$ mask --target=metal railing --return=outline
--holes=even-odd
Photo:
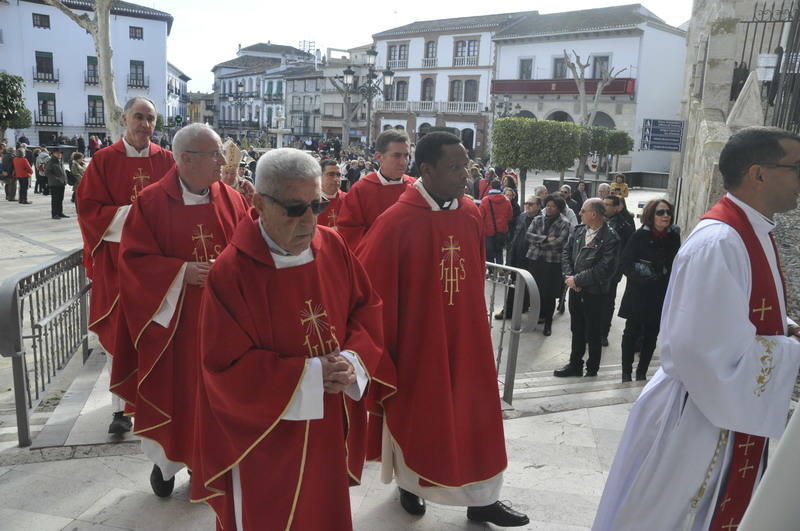
[[[37,70],[36,66],[32,66],[33,76],[33,80],[38,82],[55,83],[59,83],[60,74],[60,70],[56,69],[49,71],[41,71]]]
[[[34,122],[36,125],[51,126],[63,126],[63,112],[56,112],[45,114],[43,114],[37,111],[34,111]]]
[[[146,76],[138,74],[129,74],[127,77],[127,86],[130,88],[134,88],[149,89],[149,76]]]
[[[520,336],[524,332],[534,331],[537,325],[540,308],[540,300],[538,288],[531,274],[523,269],[487,262],[486,267],[486,288],[488,317],[494,345],[496,366],[499,379],[503,357],[505,352],[505,376],[502,381],[503,387],[502,399],[508,404],[512,405]],[[526,293],[530,302],[527,317],[523,318],[523,309]],[[498,308],[503,310],[503,319],[498,322],[493,317]],[[511,316],[504,312],[513,297],[513,302]],[[501,298],[498,303],[498,294]]]
[[[88,339],[87,300],[91,286],[86,277],[82,261],[83,251],[79,249],[56,257],[45,263],[7,279],[0,286],[0,355],[12,358],[12,371],[19,446],[24,447],[31,445],[29,413],[39,402],[49,383],[81,347],[84,363],[89,354]]]

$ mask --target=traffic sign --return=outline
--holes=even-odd
[[[679,120],[644,119],[643,124],[640,150],[672,151],[677,152],[682,151],[682,143],[684,122]]]
[[[181,124],[182,122],[182,117],[179,115],[178,115],[174,117],[174,120],[176,124]]]

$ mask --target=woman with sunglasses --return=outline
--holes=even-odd
[[[649,201],[642,213],[642,227],[632,235],[621,256],[620,268],[627,278],[626,287],[620,307],[619,316],[627,320],[622,339],[622,382],[632,381],[632,367],[637,344],[641,343],[640,359],[636,371],[636,381],[644,381],[656,344],[659,328],[662,308],[674,259],[680,246],[680,230],[673,222],[673,207],[666,199],[657,199]]]

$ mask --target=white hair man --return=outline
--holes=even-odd
[[[191,499],[210,502],[223,529],[319,529],[351,527],[348,485],[359,478],[365,455],[366,410],[361,397],[382,356],[382,306],[362,268],[336,231],[317,224],[317,216],[325,207],[320,188],[320,164],[308,154],[292,148],[274,149],[260,158],[256,170],[256,192],[250,217],[240,222],[230,246],[219,257],[209,275],[201,311],[200,372],[197,437]],[[373,386],[387,385],[374,380]]]
[[[156,124],[157,113],[155,105],[148,98],[134,97],[126,103],[122,119],[125,129],[123,137],[109,147],[94,153],[82,179],[77,193],[78,219],[84,242],[84,262],[88,275],[92,280],[92,294],[89,312],[89,329],[97,334],[100,345],[111,356],[115,355],[118,328],[121,321],[118,311],[119,284],[117,271],[118,267],[119,244],[125,220],[131,205],[146,187],[160,180],[174,164],[172,153],[149,141]],[[113,417],[108,432],[119,436],[131,430],[131,420],[123,414],[123,403],[114,396],[112,400]]]
[[[611,186],[607,183],[602,183],[597,187],[598,196],[600,199],[604,199],[609,195],[611,191]]]
[[[185,465],[192,469],[195,412],[198,374],[198,345],[200,304],[211,265],[229,242],[239,221],[246,216],[248,206],[241,194],[220,182],[220,170],[224,160],[218,135],[205,124],[191,124],[181,129],[172,140],[176,164],[158,183],[145,189],[130,210],[120,245],[120,304],[126,327],[117,332],[120,338],[127,332],[129,341],[120,341],[111,373],[111,389],[126,401],[126,412],[135,415],[134,433],[142,437],[142,451],[154,462],[150,482],[155,494],[162,497],[170,496],[174,485],[174,475]]]

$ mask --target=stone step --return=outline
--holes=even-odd
[[[639,395],[643,386],[641,382],[633,382],[620,385],[612,389],[592,390],[584,392],[577,392],[561,395],[554,395],[535,397],[514,397],[512,408],[504,410],[503,414],[506,419],[539,415],[588,408],[628,403],[634,402]]]

